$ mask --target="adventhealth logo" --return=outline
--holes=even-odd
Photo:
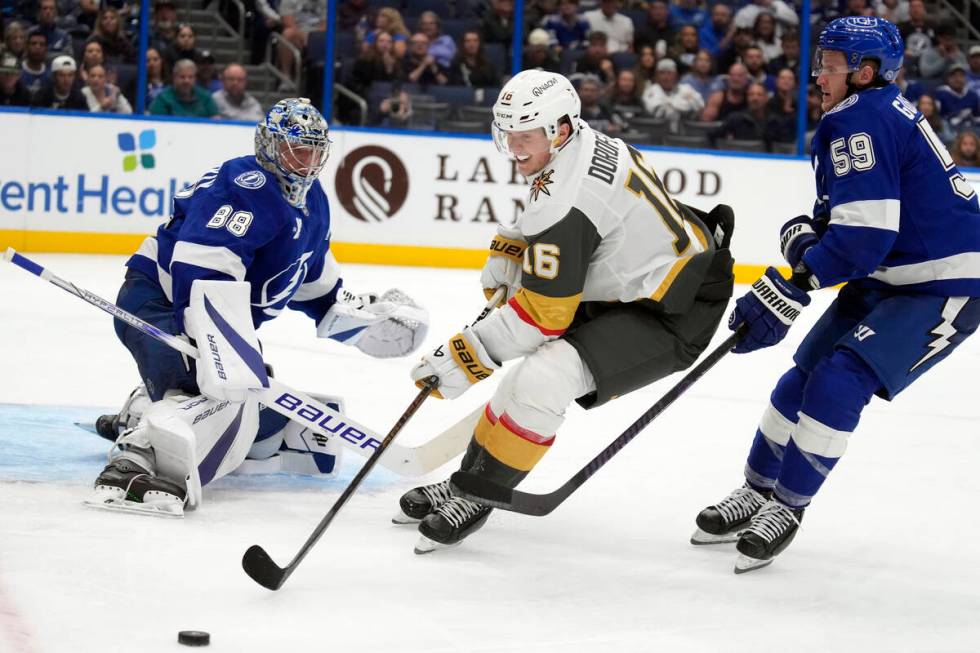
[[[140,132],[138,136],[138,156],[136,139],[132,133],[122,132],[117,134],[117,140],[120,150],[126,154],[123,159],[123,170],[127,172],[134,171],[141,164],[144,169],[153,169],[155,165],[155,156],[149,151],[154,148],[156,141],[155,129],[148,129]]]

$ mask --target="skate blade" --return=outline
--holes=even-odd
[[[116,512],[126,512],[151,516],[178,518],[183,518],[183,505],[174,501],[157,501],[149,503],[134,502],[125,499],[123,492],[117,488],[100,487],[94,490],[91,497],[82,502],[86,507]]]
[[[736,543],[742,531],[725,533],[719,535],[708,533],[699,528],[690,538],[690,543],[697,546],[728,543]]]
[[[740,554],[736,560],[734,570],[734,574],[741,574],[745,573],[768,566],[773,562],[774,558],[772,558],[765,560],[756,559],[742,554]]]
[[[414,553],[418,555],[424,555],[434,552],[434,551],[458,546],[461,542],[457,542],[453,544],[443,544],[435,541],[425,536],[420,534],[419,539],[415,546]]]
[[[393,524],[400,525],[417,525],[421,520],[410,517],[400,510],[396,514],[392,516],[391,521]]]

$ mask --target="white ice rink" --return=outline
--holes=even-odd
[[[980,394],[980,339],[973,339],[891,404],[873,399],[843,459],[812,506],[792,547],[770,568],[737,577],[732,572],[734,549],[690,546],[695,514],[740,483],[745,454],[770,391],[805,332],[833,296],[820,291],[783,345],[747,356],[728,356],[552,515],[540,519],[496,511],[486,527],[461,546],[422,557],[412,554],[416,531],[388,523],[400,494],[417,483],[379,469],[343,510],[315,549],[279,593],[266,591],[243,574],[239,560],[249,544],[262,544],[281,565],[290,559],[362,462],[348,454],[341,477],[327,482],[276,476],[223,479],[205,489],[205,506],[179,521],[85,510],[80,502],[105,461],[104,441],[71,425],[117,407],[137,381],[135,366],[114,335],[108,315],[10,265],[0,269],[0,652],[176,652],[179,629],[209,630],[214,651],[447,652],[792,651],[980,651]],[[301,314],[288,314],[261,329],[266,355],[282,381],[301,388],[345,395],[349,414],[384,433],[416,393],[407,376],[410,361],[375,361],[341,345],[315,339],[312,324]],[[434,319],[427,347],[451,335],[483,306],[476,271],[346,266],[347,285],[356,291],[399,286],[426,304]],[[589,413],[574,407],[552,450],[523,488],[548,491],[570,476],[669,387],[669,379]],[[113,301],[122,277],[122,257],[35,255],[56,273]],[[453,403],[429,400],[402,434],[401,444],[418,444],[488,398],[499,375]],[[447,466],[426,480],[440,479],[454,468]]]

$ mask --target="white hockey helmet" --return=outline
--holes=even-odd
[[[557,142],[562,119],[567,118],[574,134],[578,128],[582,102],[571,82],[561,74],[534,69],[523,71],[512,77],[502,89],[493,108],[494,119],[492,125],[493,138],[498,150],[510,157],[514,156],[507,144],[506,132],[526,131],[543,127],[550,142],[550,151],[553,155],[558,149]]]

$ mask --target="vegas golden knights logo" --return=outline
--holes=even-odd
[[[549,185],[553,183],[551,178],[555,170],[551,169],[540,174],[532,181],[530,188],[530,196],[532,201],[537,200],[540,193],[550,196],[550,192],[547,187]]]

